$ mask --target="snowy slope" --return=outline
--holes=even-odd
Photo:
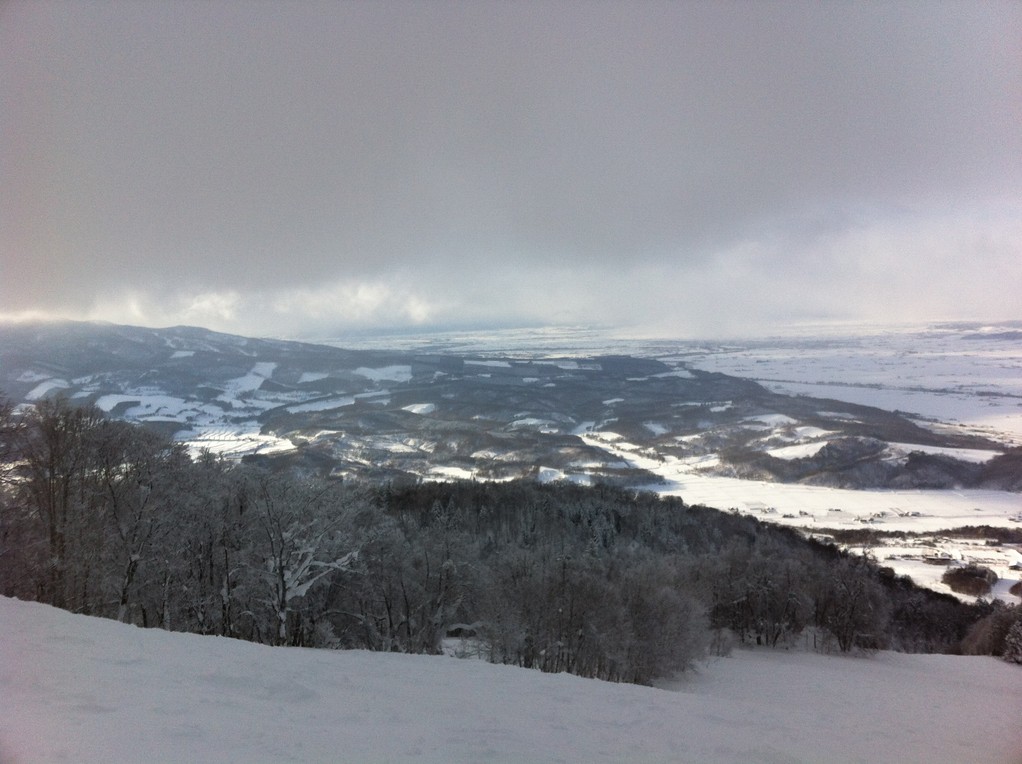
[[[618,685],[452,658],[275,648],[223,639],[140,629],[0,597],[0,761],[9,762],[284,762],[951,762],[1022,762],[1022,669],[991,658],[882,654],[872,659],[761,651],[718,660],[664,690]]]

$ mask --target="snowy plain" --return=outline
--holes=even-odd
[[[1022,342],[1014,326],[974,326],[938,325],[927,327],[846,327],[841,334],[819,332],[812,335],[705,344],[683,350],[680,356],[693,367],[752,379],[777,392],[834,399],[914,414],[924,423],[945,423],[1009,443],[1022,444]]]
[[[458,353],[542,361],[544,356],[563,370],[578,366],[565,358],[618,354],[655,358],[677,368],[668,374],[687,376],[686,367],[752,379],[779,393],[834,399],[914,414],[926,425],[947,424],[1010,444],[1022,445],[1022,344],[1017,321],[1002,324],[933,324],[878,327],[874,325],[798,326],[779,336],[711,341],[646,338],[588,327],[556,327],[479,332],[350,336],[322,342],[340,347]]]
[[[710,661],[659,688],[623,685],[448,657],[270,647],[227,639],[150,630],[61,611],[44,605],[0,598],[0,760],[8,764],[59,762],[483,762],[969,762],[973,764],[1017,764],[1022,758],[1022,668],[994,658],[883,653],[867,658],[767,650],[743,651]]]

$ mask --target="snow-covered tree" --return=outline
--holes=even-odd
[[[888,618],[888,602],[866,559],[845,557],[830,565],[824,572],[816,598],[816,615],[817,625],[826,628],[837,641],[839,649],[846,653],[856,647],[875,649],[883,644]]]
[[[88,612],[94,596],[95,561],[102,539],[94,507],[89,504],[93,497],[90,484],[93,476],[95,436],[103,420],[101,412],[93,406],[74,406],[64,397],[40,400],[26,417],[15,445],[20,460],[19,503],[29,508],[41,524],[45,550],[46,579],[41,582],[41,599],[59,607]]]
[[[1004,651],[1003,655],[1004,659],[1010,662],[1022,664],[1022,613],[1017,617],[1005,636]]]
[[[140,588],[153,585],[155,581],[148,579],[148,568],[166,540],[161,537],[179,515],[178,504],[186,490],[186,474],[190,465],[184,449],[156,433],[118,421],[104,421],[97,430],[93,479],[97,505],[104,515],[109,588],[117,604],[116,617],[123,622],[135,620],[132,610],[139,604]]]
[[[273,617],[272,641],[278,644],[294,644],[300,641],[303,614],[297,603],[305,598],[313,588],[324,583],[331,574],[350,570],[358,554],[351,542],[339,529],[342,510],[333,484],[262,474],[251,477],[249,575],[259,568],[257,590],[262,592],[257,597]]]

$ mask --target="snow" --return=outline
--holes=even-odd
[[[274,362],[256,362],[247,375],[227,381],[225,385],[226,393],[219,398],[226,401],[229,397],[258,390],[264,381],[271,377],[278,364]]]
[[[888,444],[890,453],[900,456],[906,456],[913,451],[937,455],[945,455],[963,461],[975,463],[984,463],[997,456],[1002,455],[1002,451],[975,449],[952,448],[892,442]]]
[[[454,466],[431,466],[424,477],[429,480],[441,481],[454,480],[471,480],[475,478],[475,473],[471,470],[465,468]]]
[[[882,653],[870,659],[764,650],[735,653],[658,688],[614,684],[448,657],[270,647],[221,638],[147,630],[64,612],[40,604],[0,598],[0,620],[6,629],[0,644],[0,760],[20,762],[76,762],[197,761],[240,762],[319,761],[456,762],[964,762],[997,764],[1022,761],[1022,669],[994,658]]]
[[[54,390],[63,389],[70,387],[70,383],[65,380],[53,378],[42,382],[36,386],[24,396],[26,401],[37,401]]]
[[[742,421],[749,422],[753,422],[774,427],[785,425],[797,424],[797,420],[783,414],[766,414],[749,417],[747,417]]]
[[[374,368],[360,367],[355,369],[354,373],[374,381],[408,382],[412,379],[411,365],[392,365],[387,367]]]
[[[416,404],[412,404],[402,407],[402,410],[415,414],[422,415],[426,415],[434,413],[436,410],[436,405],[432,403],[418,403]]]
[[[1001,400],[951,392],[932,392],[909,390],[887,389],[831,384],[824,385],[786,382],[782,383],[763,383],[773,391],[791,395],[804,395],[834,399],[896,411],[917,413],[923,422],[931,419],[954,422],[973,428],[977,433],[996,438],[1006,438],[1022,443],[1022,419],[1017,400]]]
[[[1022,443],[1022,353],[1017,339],[990,337],[977,342],[975,333],[941,326],[903,327],[880,331],[873,327],[850,328],[838,336],[821,334],[744,341],[728,345],[711,345],[684,355],[687,366],[754,379],[775,392],[834,399],[916,414],[925,419],[951,422],[997,439]]]
[[[539,467],[537,474],[537,480],[541,483],[563,480],[565,477],[565,473],[559,469],[547,467]]]
[[[356,399],[351,396],[343,396],[311,401],[307,403],[292,405],[285,408],[290,413],[297,413],[330,410],[354,405]]]
[[[599,371],[602,367],[599,363],[585,358],[587,352],[579,347],[570,348],[571,353],[579,355],[583,360],[574,360],[562,358],[543,358],[535,356],[534,353],[527,352],[523,354],[531,363],[538,365],[551,366],[564,371],[571,371],[590,370]],[[509,355],[507,351],[502,351],[501,355]]]
[[[373,447],[382,450],[397,454],[406,454],[421,453],[423,450],[410,442],[385,439],[380,438],[373,443]]]
[[[775,448],[767,449],[766,453],[776,458],[781,459],[788,460],[812,457],[816,455],[827,443],[813,442]]]
[[[628,463],[658,475],[664,482],[647,487],[661,494],[681,496],[686,502],[726,509],[734,508],[744,511],[751,506],[768,505],[782,511],[802,511],[809,514],[798,517],[795,526],[818,521],[834,528],[837,522],[830,512],[831,507],[845,511],[843,526],[856,527],[851,521],[861,522],[883,511],[891,516],[882,526],[885,530],[928,531],[980,523],[1005,527],[1017,527],[1012,517],[1019,513],[1019,496],[1009,492],[980,489],[943,490],[855,490],[796,484],[787,484],[708,475],[699,470],[706,465],[706,456],[681,459],[667,454],[661,458],[611,432],[593,432],[578,435],[584,442]],[[770,518],[774,522],[780,522],[781,518]]]
[[[47,380],[51,378],[50,375],[31,370],[26,370],[19,375],[16,379],[17,382],[22,382],[26,383],[31,382],[39,382]]]
[[[370,399],[390,396],[391,394],[390,390],[385,389],[359,393],[354,396],[357,399]]]
[[[548,365],[553,366],[562,370],[578,370],[583,367],[576,361],[566,360],[535,359],[533,363],[541,365]]]
[[[177,359],[191,357],[195,355],[195,351],[191,350],[178,350],[174,352],[170,355],[171,359]]]
[[[593,479],[591,475],[577,472],[567,473],[559,469],[541,466],[538,469],[536,477],[537,481],[541,483],[560,481],[567,481],[586,486],[592,485]]]
[[[330,376],[325,372],[303,372],[298,379],[298,384],[303,384],[322,380]]]
[[[661,436],[668,433],[670,431],[663,424],[652,422],[647,422],[642,425],[655,436]]]
[[[523,417],[510,422],[507,427],[512,430],[523,428],[534,428],[543,433],[554,433],[558,431],[557,424],[552,420],[534,417]]]
[[[467,360],[464,362],[466,366],[478,366],[496,368],[511,368],[511,362],[499,360]]]
[[[129,419],[149,419],[154,416],[177,419],[187,412],[192,413],[199,408],[195,402],[189,403],[178,397],[160,394],[144,394],[140,395],[120,394],[108,394],[100,397],[96,402],[96,406],[104,412],[108,413],[121,403],[133,402],[137,404],[123,413],[123,417]]]
[[[658,373],[651,376],[654,378],[667,378],[671,377],[687,379],[692,379],[696,376],[686,369],[678,369],[673,371]]]
[[[654,452],[627,441],[619,433],[603,432],[578,433],[581,440],[630,465],[656,474],[662,482],[645,486],[648,490],[671,496],[680,496],[685,502],[747,513],[769,522],[802,528],[810,532],[834,528],[859,529],[867,525],[888,531],[936,532],[945,529],[982,524],[1003,527],[1018,527],[1021,518],[1018,493],[979,489],[941,490],[856,490],[740,479],[708,474],[704,470],[719,465],[719,458],[712,454],[680,458],[670,455],[659,456]],[[869,552],[900,575],[909,575],[919,584],[945,592],[951,591],[938,581],[943,571],[921,562],[923,547],[900,551],[893,541],[889,546],[869,548],[851,547],[852,551]],[[984,548],[981,555],[970,549],[974,542],[950,537],[933,542],[927,553],[943,550],[959,560],[988,565],[1003,581],[1019,580],[1009,566],[1014,563],[1013,550]],[[796,458],[823,444],[811,443],[769,450],[780,458]],[[1018,599],[1010,595],[1001,599],[1016,603]]]
[[[175,437],[185,444],[190,453],[194,456],[205,450],[225,457],[238,459],[248,454],[259,453],[264,454],[284,452],[294,450],[295,446],[290,440],[260,433],[256,422],[237,426],[217,425],[198,428],[180,433]]]
[[[808,439],[819,438],[833,435],[836,433],[814,426],[800,426],[793,429],[794,436],[799,439]]]

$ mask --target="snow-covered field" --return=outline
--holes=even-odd
[[[1022,444],[1022,342],[1013,328],[996,326],[968,328],[940,325],[933,327],[908,327],[883,330],[867,327],[848,328],[844,334],[776,338],[732,343],[706,343],[702,347],[683,351],[683,359],[693,367],[753,379],[776,392],[834,399],[916,414],[922,419],[954,424],[1008,443]]]
[[[194,457],[204,450],[227,458],[239,458],[245,455],[257,453],[263,454],[278,453],[291,450],[295,447],[291,441],[274,436],[261,434],[256,423],[239,426],[213,426],[196,428],[190,431],[185,444]]]
[[[701,370],[716,371],[753,379],[778,392],[827,398],[913,413],[925,419],[955,423],[1000,440],[1022,444],[1022,348],[1016,321],[1002,325],[974,326],[946,324],[881,327],[866,325],[797,327],[784,336],[713,342],[634,338],[588,327],[555,327],[498,331],[351,337],[325,342],[343,347],[418,350],[536,359],[545,355],[561,358],[620,353],[660,359],[668,363],[681,362]],[[570,362],[556,361],[563,368],[571,368]]]
[[[355,369],[354,373],[358,375],[374,381],[383,381],[406,382],[411,379],[411,367],[408,365],[392,365],[387,367],[377,368],[370,368],[362,367]]]
[[[852,547],[853,551],[867,553],[900,575],[909,575],[918,584],[946,593],[953,593],[940,579],[946,568],[925,562],[941,557],[956,564],[973,563],[991,568],[1001,580],[993,594],[1010,603],[1018,603],[1020,598],[1007,592],[1012,583],[1022,578],[1017,566],[1022,565],[1022,551],[1011,546],[987,546],[980,540],[956,538],[936,533],[945,529],[975,525],[1014,527],[1022,526],[1022,497],[1015,493],[988,490],[850,490],[816,486],[737,479],[709,474],[702,471],[715,457],[678,458],[656,454],[628,442],[614,432],[580,433],[581,439],[631,464],[659,475],[664,481],[647,488],[663,495],[680,496],[687,502],[754,515],[763,521],[801,528],[824,535],[827,529],[855,529],[867,527],[883,530],[935,534],[873,547]]]
[[[1016,764],[1022,760],[1022,669],[994,658],[882,653],[869,658],[761,650],[715,659],[658,689],[608,683],[447,657],[267,647],[228,639],[145,630],[102,619],[74,615],[40,604],[0,598],[0,761],[27,764],[51,762],[481,762],[955,762]]]
[[[853,490],[722,477],[703,472],[708,457],[677,458],[658,454],[628,442],[615,432],[603,431],[580,434],[583,441],[614,455],[633,466],[642,468],[660,476],[664,483],[651,485],[649,489],[662,494],[681,496],[689,503],[754,513],[766,509],[777,515],[770,521],[789,525],[851,528],[869,524],[885,530],[928,531],[980,523],[996,526],[1017,527],[1022,509],[1022,498],[1011,492],[974,489],[949,490]]]

